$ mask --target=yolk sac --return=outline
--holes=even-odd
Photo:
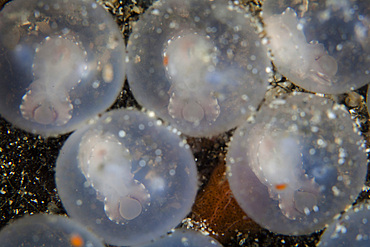
[[[270,0],[265,0],[263,7],[263,20],[270,45],[271,51],[274,58],[274,63],[279,71],[291,81],[304,89],[315,92],[335,94],[349,92],[370,82],[370,36],[369,32],[370,18],[370,12],[367,1],[314,1]]]
[[[370,204],[360,204],[351,209],[343,214],[340,218],[331,223],[324,232],[321,237],[318,246],[325,247],[344,247],[348,246],[357,247],[365,247],[370,246]]]
[[[83,125],[89,120],[107,109],[115,100],[122,88],[125,74],[125,46],[120,32],[112,17],[94,1],[78,1],[64,0],[48,1],[34,0],[26,1],[14,0],[7,4],[0,13],[0,75],[0,115],[16,126],[29,132],[47,137],[60,135],[74,130]]]
[[[64,216],[41,214],[26,216],[19,219],[3,228],[0,232],[0,238],[1,246],[44,246],[67,247],[80,247],[87,246],[102,247],[104,246],[100,240],[83,226],[77,222]]]
[[[197,173],[194,158],[187,144],[176,134],[166,127],[160,125],[158,121],[141,112],[130,110],[116,110],[105,114],[94,124],[77,130],[68,139],[64,145],[57,160],[56,173],[56,182],[59,195],[68,215],[90,228],[110,245],[134,245],[146,242],[159,237],[177,225],[189,213],[194,202],[197,190]]]
[[[154,241],[153,243],[144,244],[139,247],[158,247],[169,246],[173,247],[177,246],[180,247],[184,246],[189,247],[223,247],[218,241],[214,239],[209,236],[206,236],[199,232],[193,230],[187,229],[175,229],[174,231],[166,236]]]
[[[283,99],[276,99],[269,104],[262,106],[253,123],[246,122],[237,129],[229,146],[229,150],[227,155],[228,177],[231,189],[236,199],[247,215],[263,227],[280,234],[294,235],[309,234],[324,227],[332,218],[355,200],[361,190],[365,180],[367,168],[367,162],[363,139],[354,131],[354,124],[349,114],[344,108],[328,99],[309,94],[296,94]]]
[[[262,44],[252,24],[243,11],[221,0],[209,1],[195,1],[166,0],[157,2],[144,13],[134,27],[128,43],[129,62],[128,67],[128,81],[135,97],[145,108],[155,111],[158,116],[170,123],[182,132],[191,136],[209,136],[216,135],[237,126],[256,108],[263,98],[265,93],[271,64],[267,56],[267,50]]]

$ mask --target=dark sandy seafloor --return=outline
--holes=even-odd
[[[225,164],[224,160],[227,149],[227,145],[234,131],[233,130],[212,138],[187,138],[196,159],[199,173],[200,186],[198,196],[192,211],[179,227],[193,228],[213,235],[222,242],[223,246],[316,246],[322,231],[306,236],[289,236],[277,235],[259,227],[245,216],[233,198],[224,175]],[[45,139],[25,132],[14,127],[0,116],[0,229],[14,220],[28,214],[43,213],[66,215],[56,189],[54,175],[55,164],[59,151],[69,134],[56,138]],[[126,41],[129,36],[132,25],[147,8],[152,4],[152,0],[125,1],[121,0],[98,0],[102,5],[112,14],[119,25]],[[334,96],[327,95],[341,104],[345,104],[356,122],[365,139],[369,140],[369,118],[365,104],[367,85],[351,93]],[[276,74],[265,97],[273,97],[277,95],[303,90],[285,81],[285,78]],[[124,108],[130,106],[141,109],[133,97],[126,80],[124,88],[114,104],[110,109]],[[255,14],[260,10],[261,3],[257,1],[240,1],[239,4]],[[370,190],[364,185],[364,190],[359,196],[357,202],[367,201],[370,197]],[[0,0],[0,9],[3,4],[9,0]],[[366,185],[369,186],[370,182],[368,174]]]

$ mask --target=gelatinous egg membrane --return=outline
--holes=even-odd
[[[204,235],[200,232],[194,230],[186,229],[175,229],[174,231],[167,235],[157,240],[152,243],[148,243],[143,245],[135,246],[138,247],[162,247],[166,246],[171,247],[223,247],[220,243],[211,237]]]
[[[348,246],[355,247],[365,247],[370,246],[370,205],[365,203],[357,205],[353,208],[343,214],[341,217],[330,224],[321,236],[319,246],[330,247],[344,247]]]
[[[353,131],[354,124],[346,110],[332,101],[321,97],[309,94],[299,94],[282,99],[277,99],[262,107],[257,115],[254,123],[245,123],[237,129],[230,144],[227,156],[228,176],[229,183],[235,197],[245,212],[260,225],[276,233],[291,235],[309,234],[324,227],[332,218],[355,200],[364,183],[367,169],[366,155],[362,137]]]
[[[90,228],[97,234],[103,237],[106,242],[113,245],[133,245],[147,242],[163,235],[178,224],[190,212],[197,190],[197,171],[193,156],[188,146],[179,136],[166,127],[158,124],[158,120],[148,117],[145,113],[127,110],[115,110],[105,114],[93,125],[78,129],[68,138],[61,151],[57,161],[56,172],[56,185],[64,207],[70,216]]]
[[[112,17],[101,7],[93,1],[74,1],[68,0],[46,1],[34,0],[26,1],[14,0],[6,5],[0,13],[0,75],[0,114],[12,124],[29,132],[39,134],[45,137],[54,136],[72,131],[84,124],[91,118],[104,111],[112,104],[122,89],[125,73],[125,46],[120,32]]]
[[[18,246],[45,246],[64,247],[71,246],[69,247],[87,246],[102,247],[104,246],[100,240],[82,225],[75,221],[64,216],[44,214],[35,214],[37,215],[25,216],[6,226],[0,231],[0,240],[1,246],[7,247]]]
[[[267,57],[267,51],[261,42],[250,21],[243,12],[221,0],[211,1],[190,1],[166,0],[157,2],[143,14],[133,28],[128,44],[129,61],[128,66],[128,81],[135,97],[145,108],[155,111],[157,115],[170,123],[184,133],[193,136],[212,136],[228,130],[240,124],[257,106],[263,98],[268,82],[268,74],[270,63]]]
[[[265,0],[263,4],[263,20],[274,59],[274,63],[280,72],[295,84],[307,90],[315,92],[335,94],[348,92],[370,83],[370,13],[369,2],[365,0],[359,0],[353,1],[349,0],[337,1],[332,0],[320,1]]]

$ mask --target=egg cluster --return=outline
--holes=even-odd
[[[252,219],[260,226],[277,234],[306,235],[316,232],[331,224],[322,237],[324,246],[340,233],[335,217],[355,202],[365,183],[367,170],[366,145],[347,109],[342,105],[343,93],[354,96],[353,91],[370,82],[369,21],[370,15],[367,1],[263,1],[262,6],[252,1],[249,10],[221,0],[158,0],[137,19],[127,42],[127,54],[122,36],[113,20],[94,0],[35,0],[29,1],[13,0],[0,11],[0,115],[13,125],[30,133],[40,135],[39,140],[73,131],[59,151],[55,171],[56,191],[69,217],[93,231],[104,243],[120,246],[148,244],[152,241],[154,246],[178,244],[189,246],[219,245],[216,241],[191,231],[177,230],[165,237],[161,237],[180,224],[187,215],[202,221],[201,229],[221,238],[227,233],[216,230],[235,232],[234,238],[241,236],[234,231],[242,229]],[[198,159],[194,144],[198,137],[211,141],[221,158],[217,170],[208,186],[201,185],[202,199],[214,204],[215,197],[204,196],[209,192],[216,193],[223,186],[215,206],[203,205],[212,210],[208,217],[194,203],[200,182],[210,176],[203,172],[209,165],[207,159]],[[121,100],[128,102],[131,93],[142,111],[129,108],[106,111],[121,92]],[[217,213],[226,213],[233,197],[247,215],[216,217]],[[91,240],[68,231],[64,246],[82,246]],[[21,220],[4,228],[0,235],[1,241],[14,241],[6,231],[22,224]],[[228,135],[232,136],[224,153],[217,142]],[[355,240],[368,238],[361,228],[354,228]],[[117,17],[128,9],[119,8],[112,11]],[[194,229],[193,222],[184,220],[183,224]],[[362,107],[361,96],[357,94],[358,103],[353,105]],[[109,7],[114,4],[108,1],[97,1]],[[9,189],[4,185],[0,192],[7,195]],[[53,231],[60,231],[57,225],[49,225]],[[342,220],[357,218],[343,214]],[[207,146],[200,146],[200,151],[206,154]],[[305,92],[291,94],[291,88]],[[2,181],[10,181],[4,171]],[[2,168],[9,169],[4,157]],[[339,94],[326,96],[312,93]],[[127,68],[127,84],[123,86]],[[26,218],[32,222],[38,216]],[[280,73],[284,80],[277,81]],[[362,222],[368,217],[360,215]],[[141,12],[138,7],[131,12]]]

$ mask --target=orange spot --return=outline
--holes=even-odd
[[[84,245],[84,241],[82,237],[78,234],[72,234],[72,236],[70,238],[70,242],[73,247],[82,247]]]
[[[197,196],[194,205],[193,205],[191,217],[196,222],[203,222],[207,227],[211,235],[226,246],[230,241],[230,239],[237,239],[237,234],[240,232],[247,232],[253,234],[260,231],[260,227],[249,218],[238,205],[231,191],[226,175],[226,169],[224,156],[220,154],[216,160],[212,160],[212,162],[217,163],[207,184],[200,192]],[[201,146],[214,145],[211,141],[207,141]],[[189,144],[191,141],[189,138]]]
[[[278,190],[284,190],[287,186],[287,184],[283,183],[285,184],[279,184],[275,185],[275,188]]]
[[[168,57],[165,55],[163,59],[163,65],[166,66],[168,65]]]

